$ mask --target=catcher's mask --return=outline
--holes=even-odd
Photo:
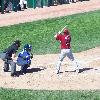
[[[21,44],[21,41],[20,40],[16,40],[15,42],[14,40],[14,44],[18,45],[19,48]]]
[[[24,46],[24,50],[29,51],[33,50],[32,49],[32,46],[28,44],[25,44]]]

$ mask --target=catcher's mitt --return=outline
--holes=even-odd
[[[31,60],[33,58],[33,54],[31,52],[30,58],[31,56]]]

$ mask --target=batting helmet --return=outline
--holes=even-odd
[[[69,34],[69,30],[68,29],[64,29],[63,33],[68,34]]]

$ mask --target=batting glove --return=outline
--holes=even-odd
[[[61,34],[61,31],[59,31],[58,34]]]

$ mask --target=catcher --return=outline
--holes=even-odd
[[[18,54],[17,63],[18,66],[21,66],[21,74],[26,74],[27,72],[27,68],[30,67],[31,63],[31,59],[33,58],[33,54],[31,53],[30,53],[32,49],[32,46],[28,44],[25,44],[24,47],[24,49],[22,50],[23,51]]]
[[[63,32],[63,34],[61,34],[62,32],[59,31],[54,37],[56,38],[56,40],[60,41],[61,47],[61,53],[58,61],[56,67],[57,72],[55,73],[59,74],[60,72],[60,67],[63,60],[66,56],[72,61],[74,68],[75,66],[75,70],[78,74],[79,72],[79,68],[77,63],[74,58],[72,53],[71,48],[70,41],[71,43],[71,37],[68,29],[65,28],[62,30]]]

